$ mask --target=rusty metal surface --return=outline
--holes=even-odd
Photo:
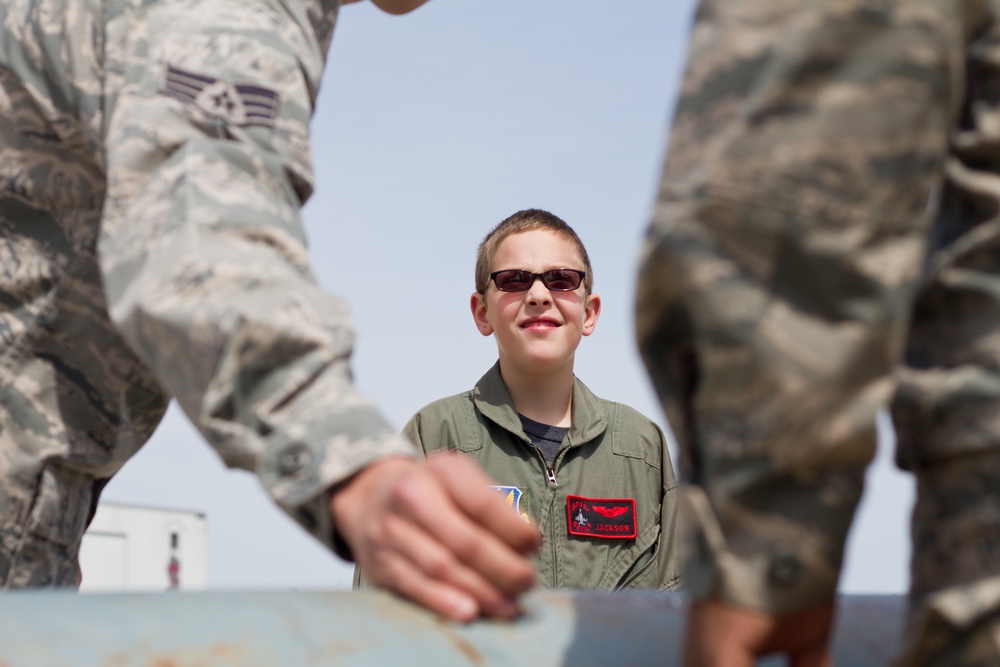
[[[678,666],[684,599],[681,595],[648,593],[539,592],[527,598],[524,618],[512,623],[480,622],[465,625],[449,624],[418,608],[381,593],[321,592],[203,593],[84,595],[66,592],[13,592],[0,595],[0,667],[290,667],[326,665],[369,667],[382,665],[485,666]],[[835,643],[835,664],[856,667],[887,665],[898,644],[904,600],[895,596],[850,596],[843,598]],[[780,661],[762,661],[761,665],[780,665]]]

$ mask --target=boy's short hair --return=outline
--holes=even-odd
[[[492,264],[499,246],[508,237],[518,233],[536,230],[548,230],[565,236],[575,245],[580,255],[586,275],[584,281],[585,292],[589,295],[592,291],[594,278],[591,263],[585,247],[575,231],[564,221],[550,212],[539,209],[525,209],[513,214],[501,222],[487,234],[478,247],[475,274],[475,282],[477,293],[484,294],[489,283]]]

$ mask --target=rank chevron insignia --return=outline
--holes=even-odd
[[[207,115],[219,118],[231,124],[240,126],[255,125],[273,127],[277,114],[279,99],[278,93],[262,86],[229,82],[167,65],[160,87],[160,92],[195,106]]]

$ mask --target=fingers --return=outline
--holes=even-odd
[[[756,657],[776,653],[789,656],[791,667],[829,667],[831,663],[828,642],[833,616],[833,603],[812,609],[780,615],[742,608],[717,600],[693,601],[688,613],[688,621],[685,633],[684,660],[685,667],[707,667],[750,666],[756,664]]]
[[[525,553],[539,540],[535,531],[507,508],[475,465],[451,456],[433,464],[393,458],[370,466],[334,494],[331,505],[334,520],[369,579],[453,620],[467,621],[480,614],[508,618],[517,615],[516,597],[534,584],[534,571]],[[462,475],[473,484],[453,484],[452,476]],[[467,498],[455,497],[460,490]]]
[[[396,557],[413,565],[420,576],[451,587],[471,596],[484,615],[508,618],[516,616],[518,611],[514,599],[534,582],[534,571],[527,559],[503,545],[494,536],[483,530],[455,508],[451,500],[431,475],[424,477],[415,475],[399,484],[393,494],[394,512],[386,519],[384,547]]]
[[[428,467],[434,475],[438,477],[464,513],[519,553],[531,554],[541,546],[541,539],[536,526],[523,520],[511,511],[495,492],[488,487],[494,483],[470,459],[456,455],[439,455],[428,460]]]
[[[461,589],[425,576],[421,569],[412,562],[408,555],[393,551],[380,554],[378,559],[363,566],[367,575],[373,582],[441,615],[453,621],[468,622],[481,615],[481,606],[475,596],[469,594]]]
[[[524,522],[503,503],[501,498],[489,485],[489,480],[473,463],[456,455],[435,457],[425,465],[426,477],[415,475],[398,484],[393,492],[394,511],[399,516],[404,517],[427,536],[428,540],[441,545],[451,558],[447,565],[429,572],[425,563],[424,571],[430,576],[459,586],[478,579],[500,597],[510,600],[534,585],[535,573],[524,553],[538,544],[537,530]],[[487,599],[479,597],[493,611],[506,615],[493,604],[493,594]],[[422,556],[422,552],[414,552],[414,557]]]
[[[832,667],[833,663],[829,650],[826,646],[821,647],[813,647],[807,650],[799,651],[791,653],[789,657],[789,667]]]

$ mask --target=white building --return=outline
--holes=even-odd
[[[204,513],[154,508],[112,503],[101,503],[82,541],[80,560],[82,572],[81,592],[204,590],[207,578],[207,540],[206,519]]]

